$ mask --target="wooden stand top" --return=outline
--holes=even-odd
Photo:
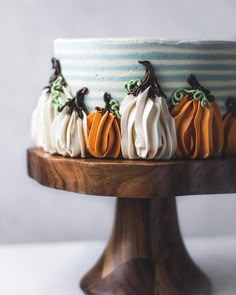
[[[83,159],[67,158],[60,156],[51,155],[38,148],[32,148],[27,151],[28,163],[28,174],[41,184],[53,188],[84,194],[103,196],[109,196],[135,198],[168,197],[187,195],[232,193],[236,193],[236,158],[217,159],[209,160],[187,160],[155,161],[133,160]]]

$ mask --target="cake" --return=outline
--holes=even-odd
[[[52,60],[54,72],[49,81],[49,85],[43,91],[32,117],[32,134],[35,144],[50,153],[73,157],[84,157],[142,159],[168,160],[175,157],[189,159],[220,157],[223,154],[236,155],[235,124],[231,117],[232,109],[227,109],[227,113],[222,119],[222,114],[226,112],[225,103],[231,97],[236,96],[236,42],[224,41],[166,41],[155,39],[57,39],[54,44],[54,56]]]

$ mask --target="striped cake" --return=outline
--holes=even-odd
[[[54,45],[54,54],[56,58],[60,60],[62,72],[67,82],[73,93],[85,86],[89,88],[89,92],[85,102],[90,111],[96,106],[103,105],[102,97],[103,93],[107,91],[111,93],[112,97],[121,101],[126,95],[124,84],[131,79],[142,79],[143,75],[143,66],[138,63],[138,60],[147,60],[151,62],[154,68],[159,81],[166,95],[170,97],[177,88],[188,87],[186,79],[190,74],[195,74],[204,86],[211,90],[212,94],[215,96],[221,107],[222,111],[224,110],[224,100],[230,96],[236,96],[236,42],[226,41],[164,41],[156,39],[56,39]]]

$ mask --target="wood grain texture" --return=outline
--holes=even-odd
[[[80,193],[91,194],[101,196],[117,196],[116,215],[112,234],[105,250],[96,264],[81,281],[81,287],[87,295],[206,295],[211,293],[211,285],[208,279],[194,263],[185,248],[178,225],[175,196],[183,195],[229,193],[236,193],[236,158],[208,160],[168,161],[141,161],[119,160],[83,159],[71,159],[58,156],[52,156],[37,148],[28,149],[28,174],[42,184],[54,188]]]
[[[179,229],[177,217],[175,200],[174,198],[160,199],[125,199],[119,198],[117,201],[116,214],[114,226],[110,239],[104,252],[95,266],[84,277],[81,281],[81,287],[86,294],[91,295],[100,295],[104,294],[115,295],[195,295],[206,295],[211,293],[211,285],[208,279],[194,263],[188,254],[184,246]]]
[[[206,194],[232,193],[236,192],[236,158],[208,160],[165,161],[121,160],[83,159],[73,159],[60,156],[52,156],[37,148],[28,149],[28,171],[29,175],[43,185],[54,188],[69,191],[93,195],[137,198],[168,197],[187,195]]]

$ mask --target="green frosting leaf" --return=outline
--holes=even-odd
[[[141,85],[141,80],[132,80],[128,81],[127,83],[125,83],[124,87],[126,91],[127,92],[131,92],[136,88]]]

